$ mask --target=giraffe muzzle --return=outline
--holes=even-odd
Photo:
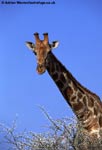
[[[38,73],[39,74],[43,74],[46,70],[45,65],[43,64],[40,65],[39,63],[37,66],[37,69],[36,69]]]

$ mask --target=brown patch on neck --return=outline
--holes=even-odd
[[[86,107],[87,105],[87,99],[84,95],[83,100],[84,103]]]
[[[51,62],[49,70],[50,69],[49,71],[51,72],[52,75],[55,71],[55,66],[53,62],[52,64]]]
[[[101,128],[102,126],[102,114],[99,118],[99,124]]]
[[[66,83],[66,81],[65,77],[61,74],[60,76],[60,80],[64,83]]]
[[[94,108],[94,115],[97,116],[98,114],[97,108],[95,106]]]
[[[62,90],[64,86],[64,84],[59,80],[57,81],[56,82],[57,86],[58,84],[59,89],[61,89]]]
[[[82,97],[82,96],[81,92],[77,92],[79,93],[77,94],[79,99],[83,98]]]
[[[72,96],[70,95],[73,95],[73,90],[70,86],[66,89],[68,90],[64,92],[66,92],[68,98]]]
[[[58,73],[54,73],[52,76],[55,81],[58,79]]]
[[[77,97],[75,96],[74,95],[71,99],[71,102],[75,102]]]
[[[77,102],[79,103],[73,103],[73,105],[72,106],[74,111],[81,111],[79,110],[83,109],[83,103],[81,102]]]
[[[88,105],[89,107],[93,107],[94,105],[94,99],[91,97],[89,97],[88,100]]]

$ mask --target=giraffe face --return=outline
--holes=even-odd
[[[44,33],[43,36],[44,34],[44,40],[40,40],[39,38],[39,34],[37,33],[34,34],[36,42],[34,45],[32,42],[26,42],[27,47],[31,49],[36,56],[37,60],[37,71],[39,74],[43,74],[46,70],[46,61],[48,54],[52,49],[57,47],[58,46],[58,42],[56,41],[52,42],[52,44],[49,44],[48,37],[48,33]]]

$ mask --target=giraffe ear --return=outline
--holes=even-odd
[[[58,47],[59,43],[58,41],[53,41],[51,45],[52,50],[53,49]]]
[[[35,45],[31,42],[26,42],[26,46],[33,51],[35,51]]]

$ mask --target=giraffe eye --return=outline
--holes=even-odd
[[[38,54],[34,51],[32,52],[36,55]]]

